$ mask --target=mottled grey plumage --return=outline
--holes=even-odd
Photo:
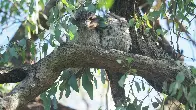
[[[80,43],[84,45],[88,45],[101,46],[106,49],[114,49],[126,52],[128,52],[131,45],[131,38],[129,34],[129,30],[127,21],[125,19],[118,16],[116,17],[117,16],[106,15],[107,20],[106,21],[106,27],[100,29],[101,28],[99,26],[94,29],[90,29],[88,28],[89,22],[87,25],[87,21],[89,21],[89,17],[92,16],[94,16],[94,13],[85,11],[75,14],[77,15],[75,16],[76,22],[77,27],[78,25],[78,35],[79,35],[76,41],[78,43]],[[99,23],[98,20],[93,20],[98,23]],[[93,22],[94,21],[90,22],[93,23]],[[100,28],[98,29],[96,28]]]
[[[102,40],[101,44],[104,48],[111,49],[115,49],[127,52],[129,51],[131,44],[131,38],[129,33],[129,29],[127,21],[125,19],[118,16],[117,16],[118,18],[108,15],[107,16],[107,28],[103,30],[102,36],[101,38],[101,42]]]

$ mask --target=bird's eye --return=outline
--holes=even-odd
[[[88,18],[89,20],[93,20],[97,18],[96,15],[93,15]]]

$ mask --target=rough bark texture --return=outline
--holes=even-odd
[[[114,101],[118,104],[119,100],[123,101],[124,95],[124,90],[117,85],[117,82],[121,76],[121,73],[126,73],[129,69],[129,67],[126,67],[126,58],[129,57],[133,58],[134,60],[131,64],[131,68],[137,69],[137,74],[141,76],[147,80],[157,91],[162,92],[162,85],[165,80],[169,84],[174,81],[177,73],[182,71],[186,76],[184,83],[185,86],[190,84],[193,79],[191,75],[190,70],[185,67],[187,66],[177,64],[175,61],[170,59],[167,55],[163,54],[165,52],[160,48],[158,48],[153,40],[154,34],[145,35],[140,28],[137,32],[132,28],[129,29],[131,40],[132,48],[129,54],[124,48],[122,52],[121,49],[112,47],[107,48],[102,45],[97,45],[85,44],[81,42],[71,43],[65,43],[60,45],[57,50],[55,50],[49,55],[42,59],[38,62],[32,65],[20,67],[21,70],[27,75],[23,81],[18,85],[6,96],[0,99],[0,107],[4,108],[7,110],[13,110],[17,109],[20,110],[21,107],[37,96],[41,93],[48,89],[58,77],[61,71],[67,68],[103,68],[109,71],[108,76],[110,78]],[[132,0],[115,0],[114,6],[112,7],[111,11],[118,15],[123,17],[128,20],[134,12],[133,4],[134,4]],[[88,30],[88,28],[83,28],[81,34],[79,31],[79,35],[83,36],[87,35],[91,38],[98,38],[94,40],[101,39],[99,35],[95,30]],[[55,0],[50,0],[49,5],[46,6],[45,10],[48,10],[55,5]],[[7,72],[0,72],[3,74],[9,74],[13,72],[15,74],[19,74],[19,71],[15,71],[12,69],[14,71]],[[179,100],[183,103],[187,102],[184,97]],[[122,64],[117,63],[116,59],[122,59]],[[120,28],[120,32],[124,29],[124,33],[128,30],[125,28]],[[103,34],[102,36],[103,38],[111,35]],[[127,38],[127,35],[122,35],[121,38]],[[43,12],[48,16],[48,11]],[[117,94],[118,92],[123,94]]]
[[[143,77],[147,79],[152,79],[150,80],[156,79],[157,85],[162,85],[163,82],[166,81],[170,82],[174,80],[175,75],[180,71],[185,70],[185,74],[190,74],[189,70],[188,70],[182,65],[177,65],[174,61],[160,60],[156,60],[149,57],[144,56],[135,54],[128,54],[121,51],[113,50],[106,50],[99,47],[88,46],[73,44],[63,44],[56,50],[46,57],[35,64],[24,68],[28,75],[25,79],[8,94],[8,96],[4,97],[1,102],[1,106],[9,110],[13,110],[20,107],[25,104],[33,98],[37,96],[44,91],[50,87],[57,78],[62,70],[72,67],[81,68],[79,67],[90,68],[88,67],[97,68],[104,68],[108,70],[118,71],[121,73],[125,73],[129,68],[125,66],[124,67],[125,63],[120,64],[116,62],[116,59],[122,59],[122,62],[126,62],[126,57],[132,57],[135,61],[130,65],[134,68],[138,70],[138,74]],[[185,84],[190,84],[190,80],[186,80]],[[163,76],[161,77],[155,77],[157,76]],[[188,75],[187,76],[190,79]]]

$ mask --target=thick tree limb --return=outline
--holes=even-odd
[[[23,105],[49,88],[58,77],[61,71],[67,68],[74,67],[78,68],[82,67],[103,68],[115,71],[115,72],[126,73],[129,69],[126,65],[126,57],[132,57],[134,60],[131,65],[131,67],[137,69],[137,74],[147,79],[156,79],[158,84],[158,85],[162,85],[163,82],[166,81],[170,82],[174,80],[174,76],[180,71],[185,70],[183,74],[190,74],[188,70],[182,65],[178,65],[173,61],[159,60],[155,60],[145,56],[123,53],[122,51],[112,50],[106,50],[99,47],[87,46],[75,44],[71,44],[67,43],[69,44],[64,44],[60,46],[57,50],[55,50],[49,55],[42,59],[34,65],[27,67],[25,71],[29,72],[28,73],[27,77],[17,86],[5,97],[4,96],[3,101],[8,101],[2,105],[9,110],[19,109]],[[120,65],[116,60],[121,58],[122,62]],[[185,81],[186,85],[191,82]],[[160,76],[162,77],[155,77]]]

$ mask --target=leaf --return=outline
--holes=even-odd
[[[44,109],[46,110],[50,110],[51,101],[50,97],[45,93],[47,92],[45,92],[41,94],[40,97],[43,101]]]
[[[161,100],[160,102],[160,98],[159,100],[156,96],[155,98],[156,100],[160,105],[162,102]]]
[[[188,91],[187,88],[187,87],[182,86],[182,89],[185,97],[187,98],[188,96],[188,92],[186,91]]]
[[[105,83],[105,74],[106,76],[105,70],[101,69],[101,80],[104,85]]]
[[[63,95],[63,91],[60,91],[59,97],[59,101],[61,99]]]
[[[26,46],[26,40],[24,38],[22,39],[18,42],[18,45],[23,47],[24,49]]]
[[[149,110],[149,106],[144,106],[146,107],[142,107],[142,110]]]
[[[154,21],[152,20],[156,20],[160,15],[160,12],[158,11],[152,11],[154,12],[150,12],[148,16],[149,20]],[[150,17],[149,18],[149,16],[150,16]]]
[[[142,106],[142,105],[141,101],[139,105],[136,105],[136,110],[140,110]]]
[[[135,22],[134,18],[133,18],[129,20],[129,22],[128,26],[130,27],[134,27]]]
[[[100,75],[102,70],[101,69],[97,69],[98,76],[99,75]]]
[[[123,88],[124,88],[124,83],[127,77],[127,75],[125,73],[118,82],[119,86]]]
[[[142,90],[144,91],[145,90],[145,86],[143,80],[142,81]]]
[[[177,82],[173,82],[171,85],[170,83],[169,92],[171,95],[172,96],[176,94],[177,90],[179,87],[179,83]]]
[[[58,6],[55,6],[54,9],[54,15],[55,19],[58,19],[59,15],[59,11]]]
[[[136,110],[136,108],[134,104],[133,103],[129,103],[129,104],[126,110]]]
[[[31,1],[29,8],[29,12],[31,13],[29,13],[31,16],[34,10],[34,1],[32,0]]]
[[[70,30],[69,33],[68,33],[70,37],[70,40],[73,40],[74,39],[74,35]]]
[[[147,0],[148,5],[149,4],[153,4],[154,0]]]
[[[145,28],[144,33],[147,34],[150,32],[150,28]]]
[[[68,84],[66,80],[65,80],[59,84],[59,90],[62,91],[66,90],[66,88]]]
[[[72,75],[68,82],[68,83],[73,89],[74,90],[77,92],[79,92],[77,81],[76,76],[74,75]]]
[[[176,77],[176,81],[180,83],[182,83],[183,82],[185,78],[184,73],[180,72],[179,72]]]
[[[50,89],[47,90],[49,91],[47,91],[49,96],[52,95],[56,94],[57,90],[57,83],[54,83]]]
[[[138,82],[135,82],[135,85],[137,89],[138,94],[140,92],[138,91],[142,91],[141,90],[140,86]]]
[[[77,33],[77,29],[78,29],[76,25],[70,24],[68,27],[68,28],[72,33],[73,34],[75,35]]]
[[[152,103],[152,104],[154,108],[157,108],[159,105],[159,103],[155,102]]]
[[[185,106],[185,110],[190,110],[189,107],[190,107],[188,102]]]
[[[62,75],[61,75],[59,80],[61,81],[67,79],[71,76],[71,74],[68,70],[64,70]]]
[[[164,33],[162,29],[157,29],[156,32],[158,35],[164,35]]]
[[[192,74],[196,75],[196,68],[195,67],[191,67]]]
[[[135,69],[131,69],[131,73],[134,74],[138,73],[137,72],[137,70]]]
[[[119,59],[115,60],[117,61],[117,63],[121,64],[122,62],[123,61]]]
[[[152,28],[152,27],[149,20],[145,21],[147,22],[147,26],[150,28]]]
[[[96,7],[92,4],[88,5],[88,6],[87,10],[91,12],[95,12],[96,11]]]
[[[91,81],[93,80],[93,75],[90,71],[90,68],[87,69],[83,72],[86,73],[90,82]]]
[[[95,77],[94,78],[94,83],[97,90],[97,81]]]
[[[8,52],[4,52],[3,55],[3,62],[6,63],[9,61],[9,57]]]
[[[39,2],[38,3],[41,8],[42,8],[43,10],[45,5],[43,0],[39,0]]]
[[[135,60],[133,58],[129,57],[125,59],[127,60],[129,64],[133,62]]]
[[[47,54],[48,47],[48,43],[44,43],[44,45],[42,47],[42,51],[44,54],[45,57]]]
[[[177,97],[177,101],[178,100],[182,97],[183,91],[182,89],[179,89]]]
[[[68,98],[71,92],[70,87],[71,86],[67,86],[66,89],[66,93],[65,94],[66,98]]]
[[[114,0],[99,0],[98,3],[98,8],[106,7],[104,8],[109,9],[112,7],[112,6],[114,2]]]
[[[58,103],[56,98],[54,94],[53,96],[52,102],[53,108],[55,110],[59,109],[58,108],[57,103]]]
[[[136,26],[135,24],[136,28],[139,28],[141,25],[142,23],[139,19],[137,23],[136,21]]]
[[[61,0],[63,4],[64,3],[66,6],[70,6],[69,5],[66,0]]]
[[[13,47],[12,46],[9,50],[11,57],[15,57],[18,58],[18,55],[15,48]]]
[[[57,28],[60,28],[57,26],[54,31],[55,35],[55,38],[59,43],[60,41],[61,30]]]
[[[99,21],[98,22],[99,26],[97,26],[103,29],[107,26],[106,22],[103,18],[99,17]]]
[[[163,87],[162,88],[164,92],[167,92],[167,82],[165,80],[163,83]]]
[[[195,94],[196,92],[196,86],[192,86],[191,88],[190,86],[190,93]]]
[[[83,87],[87,92],[91,100],[93,100],[93,85],[91,81],[90,81],[88,76],[86,72],[84,75],[83,73],[82,80],[82,85]]]
[[[117,106],[115,110],[127,110],[125,107],[121,106],[118,107]]]
[[[69,1],[73,6],[75,1],[75,0],[69,0]]]

